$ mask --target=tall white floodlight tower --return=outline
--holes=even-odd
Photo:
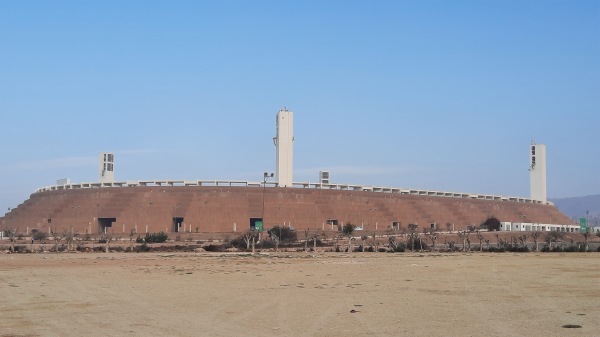
[[[531,199],[547,203],[546,173],[546,148],[545,144],[537,144],[532,141],[530,148],[530,187]]]
[[[284,107],[277,113],[276,120],[276,135],[273,139],[276,149],[276,178],[279,187],[292,187],[293,165],[293,144],[294,140],[293,131],[293,112],[289,111]]]
[[[104,183],[110,183],[114,182],[114,154],[110,153],[100,153],[99,158],[99,182]]]

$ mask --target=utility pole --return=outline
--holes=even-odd
[[[265,205],[265,199],[266,183],[268,178],[272,178],[274,175],[274,173],[272,173],[264,172],[263,177],[263,184],[262,203],[262,214],[261,219],[264,229],[265,221],[264,223]]]

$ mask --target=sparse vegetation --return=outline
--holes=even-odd
[[[406,246],[404,243],[400,243],[396,242],[395,237],[389,237],[388,240],[389,245],[391,253],[392,252],[405,252],[406,250]]]
[[[439,234],[435,232],[431,231],[430,231],[426,233],[426,235],[431,242],[432,244],[432,250],[435,250],[435,245],[437,240],[439,236]]]
[[[282,226],[275,226],[267,231],[269,237],[274,241],[276,250],[280,249],[279,248],[279,244],[289,244],[297,241],[297,233],[288,227]]]
[[[251,250],[254,254],[255,250],[255,245],[259,238],[259,232],[252,230],[248,230],[242,234],[239,239],[245,243],[246,245],[246,250]]]
[[[17,233],[16,229],[7,227],[4,231],[5,235],[9,238],[11,244],[10,249],[11,252],[15,252],[15,245],[17,238]]]
[[[469,237],[470,233],[466,231],[459,231],[457,234],[457,236],[461,239],[463,243],[462,242],[463,251],[467,251],[467,242],[469,241],[470,244],[470,241]],[[469,244],[469,247],[470,249],[470,245]]]
[[[280,250],[284,244],[296,251],[316,251],[318,245],[322,251],[361,252],[381,251],[390,252],[417,251],[432,251],[525,252],[533,251],[546,252],[598,252],[599,242],[594,232],[531,231],[527,232],[501,232],[491,233],[481,230],[471,233],[465,230],[455,231],[451,234],[437,231],[427,226],[418,232],[416,225],[406,224],[406,232],[390,231],[372,232],[358,232],[350,222],[338,227],[338,231],[304,230],[298,232],[285,227],[276,226],[262,233],[249,231],[232,240],[227,237],[199,237],[194,234],[182,235],[181,245],[170,239],[166,232],[151,233],[138,235],[134,230],[124,233],[94,234],[91,241],[85,241],[85,236],[64,228],[50,228],[51,236],[34,227],[22,240],[18,239],[18,229],[10,231],[15,237],[11,240],[7,230],[4,231],[5,250],[18,253],[31,252],[110,251],[124,250],[128,252],[137,251],[192,251],[200,247],[208,251],[238,251],[232,247],[245,251],[267,251],[273,248]],[[16,246],[25,244],[27,248],[20,249]],[[297,241],[297,232],[303,237]],[[147,244],[142,249],[138,247],[143,244]],[[44,239],[51,242],[41,243]],[[493,241],[496,236],[496,245]],[[330,234],[329,238],[324,234]]]
[[[556,231],[551,231],[553,232],[549,232],[546,234],[544,239],[549,250],[553,250],[553,243],[558,246],[559,241],[563,239],[564,238],[564,234],[560,232]]]
[[[418,225],[416,224],[409,224],[408,227],[407,241],[406,246],[412,251],[414,251],[416,245],[414,243],[418,236]],[[420,236],[419,239],[420,241]]]
[[[43,242],[45,241],[48,235],[44,232],[37,229],[32,229],[31,233],[31,238],[36,241]]]
[[[66,243],[66,251],[69,252],[71,251],[72,246],[73,242],[76,238],[78,235],[78,233],[73,231],[72,227],[71,230],[68,230],[64,229],[63,232],[63,236]]]
[[[564,247],[565,246],[558,246],[558,245],[551,247],[549,245],[545,245],[542,249],[541,251],[544,252],[585,252],[584,244],[580,243],[579,242],[576,246],[572,244],[568,246]],[[600,252],[600,246],[598,251]]]
[[[539,242],[539,237],[541,237],[542,232],[536,231],[535,231],[530,234],[530,235],[534,241],[534,247],[535,251],[539,251],[539,245],[538,240]]]
[[[216,245],[210,244],[210,245],[202,247],[205,251],[210,252],[223,252],[226,250],[226,246],[224,245]]]
[[[110,252],[110,243],[114,238],[112,234],[104,234],[101,239],[104,243],[105,247],[105,252],[108,253]]]
[[[584,252],[588,251],[588,242],[591,235],[592,234],[590,228],[586,228],[586,230],[583,234],[584,238]]]
[[[51,233],[52,239],[55,243],[54,245],[54,249],[52,249],[56,252],[59,252],[59,246],[61,241],[65,238],[64,233],[60,233],[60,232],[53,229],[51,229]]]
[[[353,232],[354,234],[355,227],[354,225],[348,222],[347,224],[342,227],[342,231],[343,235],[348,237],[348,247],[347,249],[349,253],[352,251],[352,243],[351,245],[352,238]]]
[[[143,242],[148,243],[163,243],[167,241],[168,239],[168,235],[162,231],[158,233],[146,233],[145,238],[144,236]]]
[[[308,239],[313,242],[313,251],[316,251],[317,245],[323,244],[322,243],[320,239],[325,234],[322,234],[317,231],[312,231],[309,235]]]
[[[297,232],[288,227],[282,226],[276,226],[272,229],[279,234],[279,236],[282,244],[292,244],[296,242],[297,240]]]
[[[150,251],[150,247],[145,242],[143,243],[139,246],[137,247],[137,251],[140,252],[146,252]]]
[[[429,248],[426,243],[422,240],[420,235],[415,235],[410,237],[406,244],[406,247],[410,249],[411,251],[415,251],[417,250],[419,251],[426,250]]]
[[[485,239],[481,232],[479,230],[477,231],[476,232],[476,236],[479,241],[479,251],[482,252],[483,250],[483,244],[482,244]]]

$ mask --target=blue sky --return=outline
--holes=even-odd
[[[284,105],[295,114],[294,181],[317,181],[319,170],[331,170],[332,182],[519,196],[529,196],[528,146],[532,139],[548,146],[548,193],[551,198],[600,194],[598,135],[600,128],[600,1],[492,1],[0,1],[0,176],[0,208],[16,207],[36,189],[68,176],[73,182],[97,181],[97,154],[103,150],[116,153],[116,180],[163,179],[221,179],[262,180],[262,172],[274,170],[275,113]]]

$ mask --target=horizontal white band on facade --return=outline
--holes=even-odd
[[[371,186],[347,184],[331,184],[304,182],[295,182],[292,187],[301,188],[323,189],[338,190],[362,191],[408,195],[427,196],[472,199],[498,201],[507,201],[525,203],[542,204],[542,201],[534,200],[529,198],[478,194],[455,192],[425,190],[388,187]],[[268,182],[259,181],[255,182],[245,181],[215,180],[141,180],[139,181],[111,182],[90,182],[48,186],[37,189],[34,193],[53,191],[90,188],[132,187],[159,186],[213,186],[222,187],[226,186],[257,187],[278,187],[276,182]],[[546,204],[553,204],[549,202]]]

